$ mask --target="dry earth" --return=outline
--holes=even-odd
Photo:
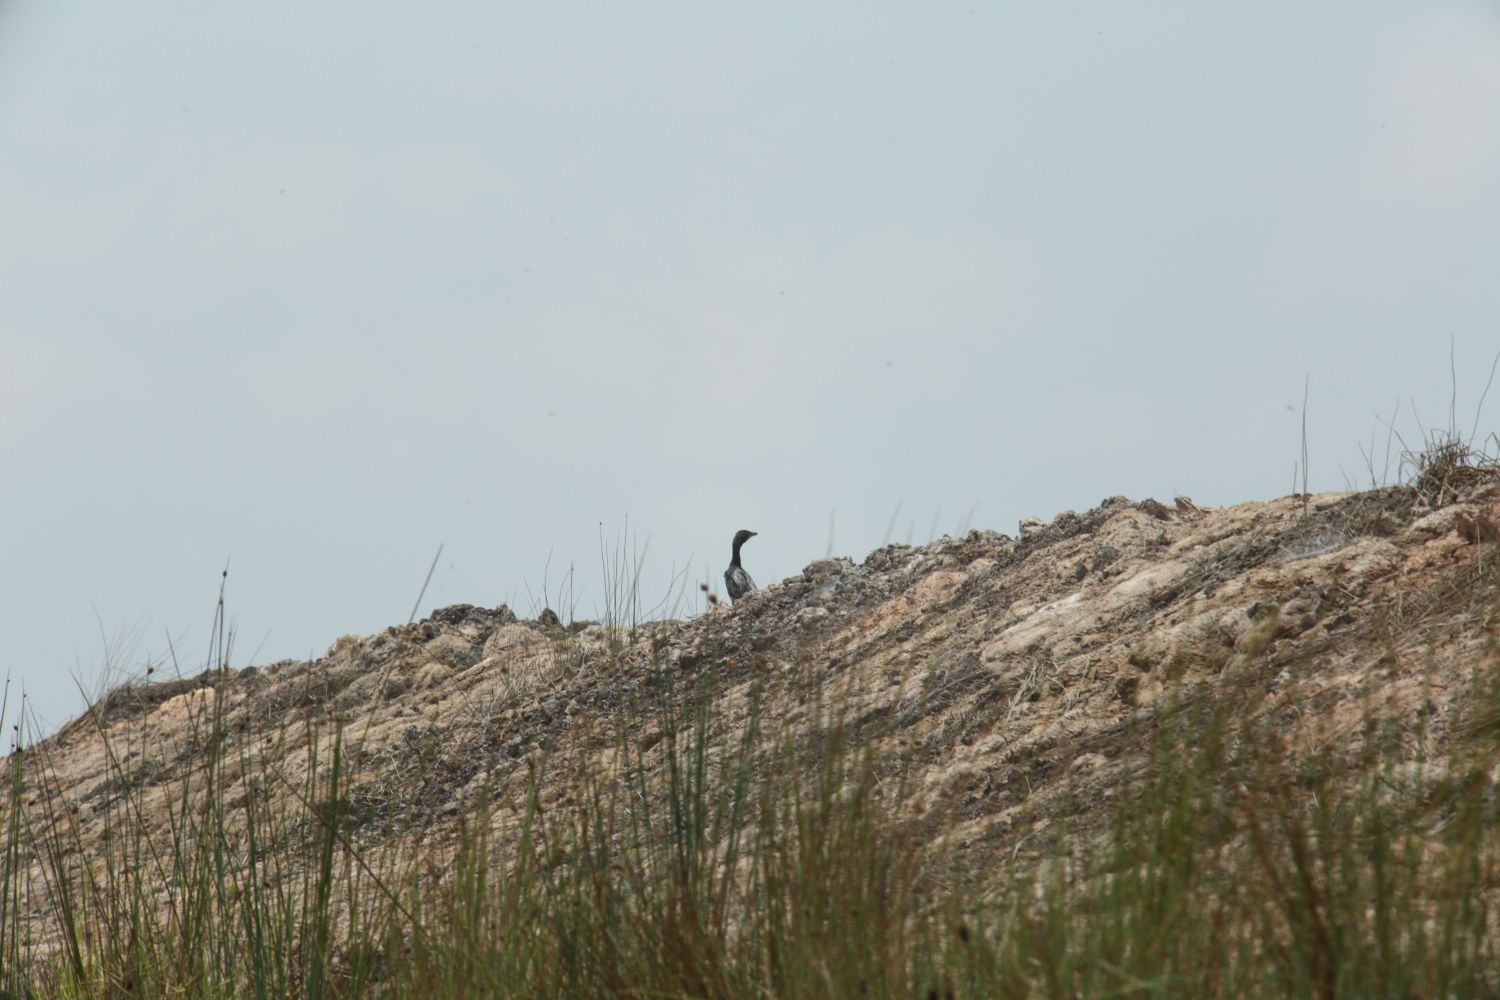
[[[850,741],[877,740],[900,751],[913,768],[907,809],[930,820],[931,835],[981,867],[1001,866],[1050,819],[1094,802],[1101,816],[1141,770],[1152,724],[1173,690],[1208,701],[1249,680],[1268,696],[1258,708],[1308,720],[1291,752],[1311,754],[1350,749],[1372,708],[1407,730],[1429,760],[1442,758],[1474,665],[1488,652],[1496,611],[1495,541],[1500,537],[1500,480],[1476,472],[1439,497],[1414,486],[1248,503],[1222,509],[1111,498],[1092,511],[1025,526],[1020,539],[979,531],[920,547],[887,545],[862,561],[825,560],[730,607],[640,628],[518,620],[506,608],[446,607],[420,623],[338,640],[323,658],[122,688],[27,753],[27,799],[65,803],[52,821],[76,831],[85,857],[102,841],[106,803],[133,788],[145,823],[165,843],[181,766],[203,754],[217,690],[226,739],[244,752],[227,755],[223,777],[231,810],[245,802],[248,781],[268,781],[287,796],[307,788],[308,739],[321,740],[320,761],[330,760],[334,727],[309,720],[343,720],[350,835],[367,844],[402,843],[440,862],[466,806],[485,793],[499,827],[514,821],[536,765],[544,807],[567,798],[580,771],[610,766],[622,739],[652,754],[662,738],[653,703],[711,684],[721,713],[715,739],[733,739],[755,677],[764,682],[766,716],[790,725],[811,753],[834,716]]]

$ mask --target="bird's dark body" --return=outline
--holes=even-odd
[[[741,547],[748,539],[755,536],[755,532],[742,529],[736,533],[733,542],[731,563],[724,576],[727,591],[732,600],[736,601],[756,588],[752,579],[742,566],[740,553]]]

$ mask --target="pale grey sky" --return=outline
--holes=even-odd
[[[654,603],[677,565],[718,585],[734,529],[755,528],[745,564],[763,585],[792,574],[829,548],[860,559],[874,546],[977,526],[1013,532],[1018,517],[1091,506],[1112,493],[1230,503],[1289,492],[1308,377],[1312,486],[1330,490],[1366,476],[1359,449],[1397,399],[1413,399],[1429,424],[1447,420],[1450,338],[1459,356],[1459,422],[1469,425],[1500,330],[1500,10],[1492,3],[990,4],[329,4],[75,3],[0,3],[0,588],[7,671],[48,726],[78,712],[114,645],[121,669],[139,670],[175,640],[184,671],[201,669],[220,570],[227,561],[239,665],[321,653],[336,637],[404,622],[438,543],[447,546],[422,606],[509,601],[522,612],[575,563],[576,614],[594,618],[603,604],[599,541],[629,528],[649,550],[641,585]]]

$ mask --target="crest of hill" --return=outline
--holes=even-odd
[[[756,689],[766,715],[785,723],[811,755],[834,724],[851,743],[897,748],[914,775],[905,809],[930,821],[931,838],[982,865],[1002,852],[1045,850],[1045,836],[1019,837],[1067,814],[1073,831],[1088,828],[1088,802],[1102,815],[1142,770],[1152,720],[1169,705],[1209,701],[1250,685],[1265,698],[1256,710],[1315,714],[1332,745],[1350,745],[1372,705],[1401,726],[1426,726],[1429,755],[1440,758],[1470,672],[1490,634],[1497,593],[1493,548],[1500,535],[1500,481],[1487,472],[1434,499],[1413,487],[1289,498],[1216,509],[1113,497],[1084,514],[1068,512],[1015,538],[984,530],[918,547],[889,544],[862,560],[818,560],[794,577],[692,618],[637,626],[521,621],[507,609],[457,605],[368,637],[342,637],[320,658],[117,689],[52,737],[28,749],[61,807],[52,819],[83,845],[102,841],[110,800],[130,791],[151,834],[170,842],[176,776],[212,737],[239,747],[221,773],[228,802],[243,801],[247,784],[270,765],[286,789],[305,788],[313,759],[328,760],[338,727],[346,761],[344,815],[351,838],[371,844],[419,833],[425,848],[441,854],[470,804],[484,798],[498,828],[514,822],[536,777],[543,807],[568,800],[572,774],[609,767],[623,741],[649,756],[662,738],[663,715],[642,709],[712,687],[719,743],[735,741]],[[326,744],[317,758],[307,752],[309,739]]]

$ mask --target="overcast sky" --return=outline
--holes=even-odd
[[[735,528],[759,530],[744,559],[762,585],[796,574],[809,560],[980,526],[1014,533],[1018,517],[1089,507],[1115,493],[1228,504],[1291,491],[1306,378],[1313,488],[1368,481],[1361,450],[1399,399],[1403,433],[1448,420],[1450,340],[1458,358],[1459,423],[1469,430],[1500,330],[1500,14],[1492,3],[956,4],[174,3],[98,3],[0,2],[0,616],[12,702],[23,684],[44,729],[75,715],[105,675],[163,662],[171,636],[183,673],[202,669],[220,573],[226,564],[238,666],[321,654],[335,638],[405,621],[439,543],[444,550],[421,607],[508,602],[525,614],[569,572],[577,618],[604,611],[600,537],[645,549],[645,603],[663,599],[674,569],[718,586]]]

